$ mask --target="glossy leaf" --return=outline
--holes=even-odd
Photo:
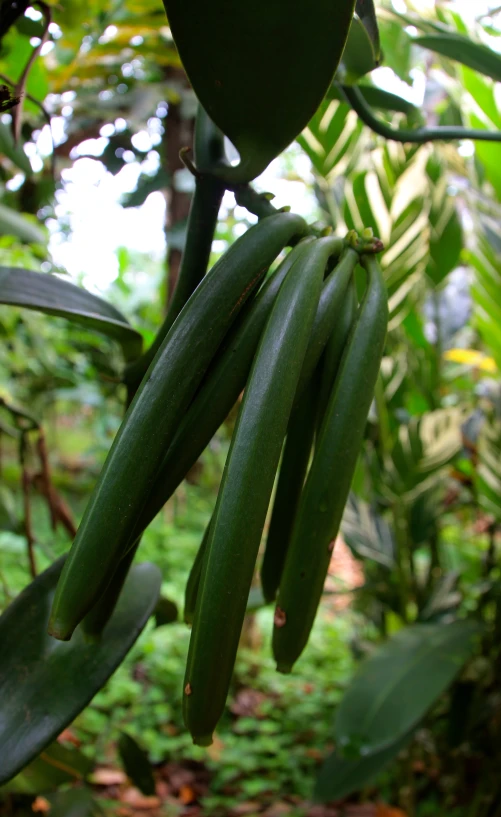
[[[467,37],[454,33],[440,33],[413,38],[413,43],[471,68],[497,81],[501,81],[501,55],[493,51],[482,44],[474,42]]]
[[[416,107],[409,101],[395,94],[373,85],[362,83],[357,86],[364,97],[365,101],[372,107],[378,109],[386,111],[391,111],[403,113],[408,115],[417,111]]]
[[[410,85],[412,84],[410,73],[412,67],[411,50],[412,40],[406,30],[406,28],[400,21],[389,18],[381,18],[379,26],[382,56],[382,61],[384,65],[390,67],[400,79]]]
[[[358,791],[371,782],[390,762],[394,760],[412,739],[412,735],[408,735],[386,748],[364,756],[344,757],[335,751],[326,759],[318,775],[314,791],[314,800],[324,802],[344,798],[353,793]]]
[[[132,360],[141,354],[142,338],[130,325],[124,316],[114,307],[102,299],[69,282],[55,276],[31,271],[20,268],[0,267],[0,303],[22,307],[66,318],[72,321],[103,333],[115,339],[121,343],[126,359]]]
[[[360,666],[337,710],[334,729],[336,743],[346,756],[371,754],[388,748],[401,739],[415,727],[452,682],[474,650],[474,638],[481,632],[481,626],[473,621],[463,620],[446,625],[416,624],[400,631]]]
[[[377,58],[374,49],[374,44],[367,29],[361,20],[356,16],[352,22],[346,44],[338,70],[336,73],[336,79],[343,84],[353,84],[361,77],[369,73],[377,67]]]
[[[237,167],[226,168],[226,176],[236,182],[249,181],[260,173],[304,128],[321,102],[333,78],[345,45],[353,15],[355,0],[338,0],[334,9],[331,0],[318,0],[313,13],[307,12],[301,0],[294,0],[287,5],[286,14],[282,4],[258,0],[251,3],[222,0],[209,4],[201,0],[191,3],[188,11],[184,0],[164,0],[170,27],[182,61],[197,96],[210,117],[240,152],[241,162]]]
[[[46,634],[51,603],[64,559],[60,559],[28,586],[5,611],[0,618],[0,638],[2,661],[0,668],[0,783],[8,781],[50,744],[89,702],[118,666],[142,630],[153,610],[159,594],[161,577],[157,567],[147,563],[136,566],[131,570],[115,612],[99,643],[86,643],[79,628],[70,642],[59,642]]]
[[[155,782],[153,776],[151,765],[145,752],[139,745],[135,739],[125,732],[121,732],[118,743],[118,750],[126,773],[134,785],[145,795],[150,796],[155,793]]]
[[[374,55],[378,62],[380,58],[380,40],[374,0],[357,0],[355,10],[366,30],[370,38]]]

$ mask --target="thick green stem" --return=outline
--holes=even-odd
[[[348,102],[364,124],[380,135],[389,140],[405,143],[421,144],[434,141],[449,141],[467,139],[480,141],[501,142],[501,131],[478,130],[455,126],[440,126],[429,128],[405,129],[395,129],[377,117],[371,107],[367,104],[361,91],[355,86],[348,86],[342,85],[342,90]]]

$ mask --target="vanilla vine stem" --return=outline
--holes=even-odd
[[[422,144],[428,142],[443,140],[448,141],[468,139],[478,141],[501,142],[501,130],[497,131],[473,129],[457,126],[445,126],[427,127],[412,129],[397,129],[387,124],[379,118],[365,100],[360,90],[355,86],[341,85],[341,89],[350,105],[363,123],[376,133],[389,140],[405,143],[411,143]]]

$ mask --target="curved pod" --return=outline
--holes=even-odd
[[[163,342],[126,414],[87,506],[80,526],[59,580],[52,608],[49,631],[55,638],[68,639],[76,626],[104,592],[129,544],[130,537],[167,448],[181,419],[222,339],[248,297],[280,250],[293,238],[304,234],[307,228],[303,219],[290,213],[280,213],[263,220],[236,241],[201,282],[183,309]]]
[[[331,251],[338,244],[336,239],[320,239],[307,247],[293,266],[283,284],[265,328],[244,395],[226,464],[210,531],[198,595],[187,663],[183,704],[185,722],[197,744],[210,745],[212,733],[223,711],[232,673],[256,559],[275,474],[300,372],[321,290],[324,270]]]
[[[307,643],[320,601],[332,551],[332,545],[338,532],[356,464],[379,370],[387,330],[388,312],[386,290],[379,266],[374,256],[363,256],[362,263],[368,274],[368,282],[355,324],[348,339],[319,434],[314,457],[302,495],[286,560],[279,590],[273,635],[273,651],[279,672],[289,672]]]

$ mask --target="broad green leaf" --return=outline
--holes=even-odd
[[[363,24],[371,40],[373,52],[377,61],[379,62],[380,56],[380,41],[378,25],[374,3],[374,0],[357,0],[355,8],[356,13]]]
[[[382,110],[400,112],[408,115],[417,111],[416,107],[409,101],[397,95],[382,89],[374,85],[363,84],[359,84],[358,88],[364,96],[366,102],[372,107]]]
[[[344,84],[353,84],[361,77],[375,69],[377,66],[377,58],[374,49],[374,45],[366,27],[357,17],[353,18],[348,37],[343,53],[340,65],[336,73],[336,80]]]
[[[382,750],[360,757],[350,758],[344,757],[335,751],[325,760],[317,778],[314,791],[314,800],[324,802],[341,799],[361,789],[373,780],[406,746],[412,740],[412,734],[406,736]]]
[[[485,79],[474,71],[467,67],[461,69],[462,82],[463,86],[470,94],[476,103],[488,119],[488,123],[489,127],[494,127],[501,130],[501,116],[496,101],[493,83]]]
[[[459,34],[453,33],[448,34],[444,33],[418,37],[413,39],[413,43],[471,68],[497,81],[501,81],[501,55],[493,51],[482,44],[474,42],[468,38]]]
[[[63,279],[47,274],[34,272],[20,268],[0,267],[0,303],[22,307],[42,312],[46,314],[60,316],[110,336],[120,342],[127,360],[132,360],[141,354],[142,338],[130,325],[124,316],[114,307],[102,299]]]
[[[22,35],[13,27],[2,40],[2,52],[0,56],[0,72],[17,82],[30,58],[34,48],[31,44],[29,37]],[[43,102],[49,91],[46,68],[44,60],[38,59],[32,65],[28,75],[25,91],[40,101]],[[38,117],[41,111],[28,100],[24,99],[24,107],[33,111]]]
[[[411,55],[411,49],[412,41],[405,28],[398,20],[381,19],[379,27],[381,43],[382,59],[383,64],[391,68],[396,74],[401,79],[408,84],[412,84],[410,72],[412,66]]]
[[[492,143],[484,141],[475,141],[475,152],[483,167],[485,172],[486,179],[493,187],[498,200],[501,201],[501,163],[499,160],[499,145],[496,143]],[[486,130],[487,128],[485,121],[474,114],[468,116],[471,127]]]
[[[60,785],[77,782],[84,780],[93,768],[94,762],[77,749],[67,747],[55,742],[44,750],[15,777],[0,790],[11,793],[24,794],[39,794],[57,789]]]
[[[145,752],[139,745],[135,739],[125,732],[121,732],[118,743],[118,750],[126,773],[134,785],[146,796],[155,794],[155,782],[153,776],[151,765]]]
[[[0,204],[0,235],[9,235],[17,237],[23,242],[29,244],[40,244],[44,245],[48,242],[46,234],[39,226],[26,216],[4,205]]]
[[[371,85],[366,83],[358,83],[357,87],[363,96],[368,105],[374,108],[386,111],[400,112],[408,115],[416,112],[417,108],[411,103],[397,95],[382,89],[375,85]],[[345,95],[338,83],[334,80],[327,94],[328,99],[336,100],[341,102],[345,102]]]
[[[325,95],[340,61],[353,17],[355,0],[338,0],[334,12],[331,0],[316,0],[314,14],[304,14],[304,3],[300,0],[288,3],[286,13],[282,4],[270,3],[266,0],[255,0],[251,3],[237,3],[220,0],[215,4],[209,4],[203,0],[192,1],[188,15],[183,0],[164,0],[171,31],[188,77],[199,100],[213,121],[233,143],[240,155],[240,164],[223,170],[225,178],[235,182],[251,181],[304,129]],[[194,36],[193,22],[196,18],[198,35]]]
[[[404,628],[394,636],[372,656],[362,663],[339,706],[335,721],[334,736],[339,749],[348,757],[365,756],[388,748],[408,734],[417,725],[452,682],[474,650],[474,639],[481,631],[481,625],[474,621],[464,620],[445,625],[417,624]]]
[[[69,642],[59,642],[47,635],[48,619],[56,584],[63,566],[64,556],[33,581],[11,604],[0,618],[0,639],[2,659],[0,669],[0,783],[7,782],[44,750],[85,707],[119,665],[139,635],[155,606],[159,594],[161,577],[157,567],[147,563],[136,566],[131,570],[114,613],[99,643],[86,643],[79,627]]]

